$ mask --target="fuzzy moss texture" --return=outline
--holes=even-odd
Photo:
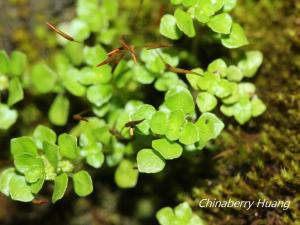
[[[299,78],[300,68],[300,57],[299,53],[300,41],[300,4],[299,0],[279,1],[263,0],[259,1],[249,0],[242,0],[235,11],[235,15],[244,26],[247,32],[252,48],[261,50],[264,54],[264,63],[255,81],[260,95],[268,108],[264,115],[242,127],[238,126],[230,126],[219,143],[224,151],[213,156],[212,166],[216,177],[207,179],[205,184],[201,184],[194,188],[193,194],[194,204],[197,205],[199,199],[207,198],[216,199],[229,199],[258,201],[258,199],[279,200],[290,200],[291,204],[289,210],[266,208],[253,208],[249,210],[236,208],[232,209],[212,208],[204,210],[204,215],[210,224],[229,224],[233,225],[246,224],[279,224],[300,224],[300,209],[299,205],[300,191],[300,167],[299,163],[300,157],[300,90],[300,82]]]

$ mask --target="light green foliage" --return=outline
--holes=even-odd
[[[177,86],[168,91],[165,97],[165,103],[168,108],[173,111],[178,110],[182,110],[186,113],[193,113],[194,111],[194,103],[193,98],[189,90],[181,86]]]
[[[199,144],[199,148],[203,148],[209,140],[214,139],[218,136],[223,129],[224,127],[224,123],[217,117],[214,114],[210,113],[205,113],[203,114],[202,114],[195,124],[199,129],[199,134],[200,140],[198,144]]]
[[[11,54],[10,65],[10,72],[12,76],[20,76],[25,70],[27,62],[27,58],[25,54],[19,51],[15,51]]]
[[[138,170],[134,168],[134,164],[130,161],[125,159],[121,161],[117,169],[116,169],[114,178],[117,185],[122,188],[131,188],[135,186],[137,182],[138,176]]]
[[[11,139],[11,152],[13,156],[16,156],[21,154],[25,154],[33,156],[36,156],[37,154],[37,148],[36,146],[33,138],[25,136],[22,137]]]
[[[223,45],[228,48],[238,48],[240,47],[248,44],[248,41],[246,37],[243,29],[239,24],[235,23],[233,23],[232,26],[232,30],[230,34],[226,36],[227,35],[223,35],[221,40]]]
[[[223,14],[219,14],[215,16],[214,16],[209,20],[208,25],[212,30],[218,33],[225,34],[229,34],[231,29],[232,23],[232,19],[230,15],[226,13],[221,13]]]
[[[253,76],[260,66],[262,62],[262,54],[258,51],[251,51],[244,54],[246,55],[239,59],[238,66],[233,65],[227,66],[226,62],[222,59],[217,59],[208,65],[207,71],[203,73],[203,76],[188,77],[188,80],[192,87],[199,92],[196,99],[196,102],[200,112],[208,112],[213,110],[217,107],[218,99],[224,104],[220,106],[220,111],[227,116],[233,116],[240,124],[244,124],[253,117],[260,115],[264,112],[266,108],[262,101],[255,95],[255,86],[250,83],[243,83],[241,82],[244,77]],[[259,106],[255,106],[257,101]],[[257,110],[252,108],[252,104]]]
[[[12,126],[15,123],[17,119],[17,115],[18,115],[16,110],[14,110],[10,109],[7,105],[3,104],[0,103],[0,129],[4,129],[5,130]]]
[[[180,130],[182,125],[184,124],[185,120],[184,118],[185,116],[184,112],[181,110],[176,110],[178,111],[173,111],[170,113],[167,130],[166,135],[167,138],[172,141],[178,140],[180,137]]]
[[[55,178],[54,183],[54,188],[52,196],[52,202],[54,203],[61,199],[63,196],[66,190],[68,183],[68,177],[66,173],[63,173],[61,174]]]
[[[9,190],[9,184],[11,179],[15,174],[15,169],[13,168],[9,168],[3,171],[2,172],[0,178],[0,189],[1,193],[6,194],[4,195],[9,196],[10,191]]]
[[[24,202],[28,202],[32,201],[34,197],[31,192],[30,186],[26,183],[24,176],[14,175],[11,179],[9,183],[10,195],[13,200]]]
[[[79,196],[83,197],[89,195],[93,190],[92,180],[88,172],[83,170],[78,172],[73,175],[73,180],[75,193]]]
[[[217,59],[215,60],[209,64],[207,70],[209,71],[207,72],[218,74],[222,77],[224,77],[226,74],[227,67],[226,62],[222,59]]]
[[[175,40],[180,38],[182,34],[182,33],[179,29],[176,24],[176,18],[172,15],[166,14],[161,18],[160,29],[160,33],[165,36],[171,39]]]
[[[8,74],[9,72],[10,67],[9,62],[9,58],[7,54],[4,50],[1,50],[0,53],[0,62],[1,60],[0,69],[0,73],[4,74]]]
[[[159,134],[162,135],[166,133],[168,121],[168,117],[167,113],[160,111],[156,111],[158,112],[154,113],[150,121],[150,127],[153,133]]]
[[[68,99],[64,96],[60,95],[58,95],[54,100],[50,108],[48,115],[50,121],[54,124],[60,126],[62,126],[66,124],[68,119],[70,103]]]
[[[61,134],[58,138],[58,144],[60,148],[60,152],[62,156],[67,158],[73,160],[77,158],[79,154],[79,150],[77,146],[77,141],[76,137],[73,136],[68,134]]]
[[[23,73],[25,72],[27,64],[27,56],[23,53],[16,50],[11,53],[10,58],[4,50],[1,50],[0,53],[0,95],[4,92],[8,91],[8,96],[6,104],[0,96],[0,129],[5,130],[9,129],[12,125],[16,122],[18,114],[16,110],[10,108],[20,101],[24,98],[24,94],[22,85]]]
[[[55,83],[57,78],[57,74],[45,64],[44,63],[40,63],[33,66],[35,67],[32,68],[31,77],[31,82],[33,87],[38,94],[43,94],[51,91]]]
[[[82,148],[81,151],[81,155],[85,156],[87,164],[95,168],[100,168],[104,162],[104,155],[102,151],[102,145],[101,143],[97,143],[97,144],[87,146]]]
[[[80,196],[85,196],[91,193],[93,188],[91,179],[89,175],[86,171],[82,171],[78,172],[74,171],[75,166],[81,158],[78,152],[85,152],[84,156],[94,167],[98,168],[98,164],[93,160],[87,159],[96,152],[97,154],[102,153],[101,150],[93,151],[78,147],[76,137],[69,134],[62,134],[57,137],[56,133],[51,129],[45,126],[40,125],[33,131],[33,137],[25,136],[12,139],[10,144],[15,168],[9,168],[3,171],[0,176],[0,191],[6,195],[10,195],[14,200],[23,201],[31,201],[34,197],[42,189],[45,180],[54,182],[54,191],[52,197],[52,201],[55,202],[62,198],[66,190],[68,183],[68,177],[71,176],[73,177],[75,192]],[[101,164],[103,163],[104,157],[102,154]]]
[[[83,85],[80,84],[78,80],[80,76],[80,71],[75,68],[70,68],[62,74],[62,76],[63,86],[71,93],[76,96],[84,96],[86,89]]]
[[[53,144],[55,144],[56,140],[56,133],[54,131],[47,127],[42,125],[39,125],[35,130],[33,135],[36,141],[36,144],[40,150],[43,146],[43,142],[47,142]]]
[[[189,37],[191,38],[195,36],[196,35],[194,26],[192,18],[189,14],[180,9],[176,9],[174,15],[176,19],[176,23],[179,29],[185,34]]]
[[[170,141],[164,138],[160,139],[159,139],[152,141],[152,147],[161,154],[164,159],[169,160],[173,159],[178,158],[181,156],[182,152],[182,147],[178,144]]]
[[[54,184],[52,203],[62,199],[72,178],[74,192],[81,197],[89,195],[93,190],[92,178],[85,169],[99,169],[105,165],[111,169],[115,168],[114,178],[116,185],[121,188],[132,188],[136,186],[140,173],[158,173],[163,171],[168,161],[180,158],[188,151],[199,151],[219,136],[225,125],[213,112],[220,110],[224,115],[233,117],[242,125],[253,117],[257,117],[265,111],[266,107],[256,94],[255,86],[249,83],[242,82],[243,78],[252,78],[260,67],[263,57],[259,51],[250,51],[240,58],[216,59],[208,64],[207,69],[199,68],[200,61],[192,50],[183,51],[175,46],[169,50],[140,48],[145,42],[137,35],[133,35],[127,18],[119,13],[119,0],[77,0],[76,16],[72,21],[60,24],[58,28],[74,37],[77,42],[69,42],[61,37],[57,39],[62,51],[54,55],[49,62],[38,62],[27,68],[26,57],[23,53],[16,51],[9,57],[4,51],[0,51],[0,91],[8,93],[7,102],[0,103],[0,129],[6,130],[16,122],[18,113],[13,107],[28,94],[30,100],[49,98],[52,102],[45,101],[48,112],[48,121],[40,117],[35,120],[48,124],[67,129],[64,134],[57,134],[49,127],[38,124],[31,137],[25,126],[24,136],[11,139],[11,150],[14,166],[3,171],[0,176],[0,191],[15,200],[29,202],[49,183]],[[210,41],[216,41],[228,48],[237,48],[248,44],[243,28],[228,14],[236,4],[236,0],[170,0],[174,6],[174,13],[162,15],[159,30],[160,34],[172,40],[177,40],[186,35],[195,46]],[[193,213],[187,203],[182,203],[173,210],[167,207],[157,212],[157,218],[162,225],[200,225],[204,222]],[[115,65],[116,61],[104,66],[96,67],[100,62],[107,59],[109,50],[121,46],[117,43],[118,37],[128,33],[128,44],[136,45],[137,63],[130,59],[130,52],[123,49],[124,58]],[[74,113],[82,107],[89,108],[81,115],[85,118],[76,125],[69,114]],[[176,74],[171,67],[181,68],[193,71],[198,74]],[[41,107],[34,116],[44,113]],[[189,68],[190,64],[198,68]]]
[[[160,225],[174,225],[172,224],[181,225],[204,225],[206,224],[200,217],[193,213],[191,208],[187,202],[183,202],[177,206],[173,209],[169,207],[165,207],[161,209],[156,213],[156,217]]]
[[[159,153],[151,149],[143,149],[139,151],[137,155],[137,164],[139,172],[148,173],[155,173],[159,172],[163,170],[165,166],[165,162],[162,157]]]
[[[228,12],[232,10],[236,5],[237,4],[237,0],[224,0],[224,6],[223,10],[226,12]]]
[[[243,78],[243,74],[240,68],[236,67],[238,66],[230,65],[232,66],[229,66],[226,72],[226,75],[229,81],[233,81],[238,82],[242,80]]]
[[[257,51],[250,51],[245,53],[245,58],[240,61],[238,65],[239,68],[243,73],[245,77],[253,77],[261,65],[263,60],[263,56],[261,52]]]
[[[18,78],[14,78],[10,81],[9,86],[9,92],[8,105],[11,106],[22,100],[24,96],[23,89],[21,84]]]
[[[101,84],[97,84],[99,85],[94,85],[89,87],[87,91],[87,97],[89,101],[99,107],[108,102],[112,96],[112,87],[109,85]]]
[[[187,121],[182,127],[181,131],[181,135],[179,140],[182,144],[189,145],[193,144],[199,141],[200,136],[199,135],[199,130],[197,126],[191,122]]]
[[[217,100],[215,96],[207,92],[202,92],[198,94],[197,99],[197,105],[200,111],[203,112],[207,112],[211,111],[215,108],[217,104]]]
[[[173,4],[175,5],[184,4],[182,5],[189,8],[186,12],[180,8],[176,8],[174,14],[176,22],[178,29],[182,31],[186,35],[191,38],[191,37],[195,37],[196,33],[193,22],[195,18],[201,25],[206,25],[213,31],[219,34],[219,38],[224,46],[228,48],[237,48],[248,44],[248,41],[244,33],[243,29],[238,23],[234,22],[228,12],[234,8],[236,4],[236,0],[203,0],[199,1],[193,0],[187,0],[183,1],[174,1]],[[176,31],[176,27],[174,24],[174,18],[170,15],[166,15],[161,21],[161,26],[160,33],[165,36],[171,39],[179,39],[180,37]]]

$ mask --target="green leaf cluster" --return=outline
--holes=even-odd
[[[168,38],[175,40],[180,39],[183,33],[190,38],[196,37],[196,29],[194,23],[195,20],[203,26],[209,27],[212,31],[217,33],[218,37],[221,41],[222,45],[228,48],[237,48],[248,44],[248,41],[246,37],[243,29],[238,23],[234,22],[232,18],[229,13],[235,6],[237,1],[235,0],[198,0],[200,1],[193,0],[183,1],[178,0],[170,2],[178,6],[175,10],[174,15],[169,14],[165,14],[161,19],[160,28],[160,33]],[[180,8],[181,4],[184,9]],[[186,8],[188,10],[184,10]]]
[[[46,126],[40,125],[34,130],[33,136],[24,136],[12,139],[11,142],[11,152],[14,162],[15,168],[9,168],[3,171],[0,176],[0,190],[3,194],[8,195],[14,200],[25,202],[32,201],[42,188],[45,182],[50,181],[54,183],[54,188],[52,198],[52,202],[54,203],[62,198],[67,188],[69,177],[72,177],[75,193],[80,196],[85,196],[90,194],[93,190],[92,180],[88,172],[84,170],[78,171],[73,171],[80,158],[80,148],[77,144],[77,138],[71,135],[64,133],[57,136],[55,132]]]
[[[48,113],[48,121],[55,126],[69,126],[70,111],[74,109],[74,99],[91,109],[84,115],[85,119],[72,128],[70,132],[58,135],[51,129],[42,125],[37,126],[31,137],[28,132],[23,136],[11,140],[11,150],[14,166],[3,171],[0,176],[0,191],[15,200],[26,202],[32,201],[47,182],[53,186],[52,203],[60,200],[64,195],[69,185],[69,178],[73,181],[74,192],[79,196],[86,196],[93,191],[92,178],[86,170],[77,170],[87,165],[95,169],[106,166],[115,169],[114,178],[116,185],[121,188],[131,188],[136,186],[140,173],[157,173],[163,171],[168,160],[178,159],[190,151],[199,151],[219,136],[225,125],[213,112],[218,106],[224,115],[233,117],[242,125],[252,117],[257,117],[265,111],[266,107],[256,94],[255,86],[248,82],[241,82],[245,78],[253,78],[263,61],[262,54],[258,51],[248,51],[235,64],[229,60],[217,59],[209,64],[206,70],[198,68],[192,70],[198,74],[177,74],[168,70],[166,63],[173,67],[180,67],[183,59],[190,63],[195,56],[191,53],[185,56],[186,52],[142,49],[137,51],[138,62],[129,59],[130,52],[115,66],[105,65],[97,68],[96,65],[106,59],[108,50],[115,47],[116,38],[123,34],[131,33],[127,17],[120,18],[118,0],[77,0],[76,16],[71,22],[59,24],[58,28],[74,37],[77,42],[69,42],[58,36],[61,51],[53,56],[49,62],[40,61],[26,69],[26,56],[18,51],[12,52],[10,59],[4,51],[0,51],[0,91],[8,92],[7,103],[0,103],[0,129],[8,129],[17,119],[17,110],[10,108],[23,99],[23,87],[34,98],[51,98]],[[235,6],[236,0],[170,0],[176,7],[173,15],[167,14],[161,18],[160,33],[172,40],[178,40],[183,34],[191,38],[198,35],[198,25],[208,27],[215,34],[207,33],[211,36],[217,37],[226,48],[238,48],[248,43],[243,30],[239,24],[233,21],[229,13]],[[198,216],[194,215],[187,203],[182,203],[174,209],[164,208],[157,213],[157,218],[162,225],[173,224],[205,224]],[[159,107],[147,103],[150,97],[146,90],[162,92],[161,99],[157,98]],[[194,65],[199,63],[196,59]]]
[[[177,206],[173,209],[170,207],[165,207],[161,209],[156,213],[156,217],[160,225],[188,225],[205,225],[206,223],[199,216],[194,213],[193,212],[191,208],[187,202],[183,202]]]
[[[18,116],[18,112],[14,109],[12,109],[13,106],[24,98],[24,94],[22,84],[22,79],[26,69],[27,63],[27,58],[25,54],[17,50],[12,52],[9,57],[5,51],[6,50],[1,50],[0,53],[0,100],[1,98],[1,93],[8,93],[8,97],[6,103],[0,103],[0,130],[5,130],[10,128],[16,121]]]
[[[262,54],[258,51],[250,51],[245,53],[245,56],[241,57],[237,65],[229,65],[222,59],[217,59],[209,64],[207,70],[203,72],[203,76],[199,76],[192,74],[188,74],[187,77],[188,81],[193,88],[198,91],[196,102],[201,113],[214,111],[218,104],[218,99],[221,103],[220,110],[225,115],[230,117],[233,116],[238,123],[243,124],[250,120],[252,117],[256,117],[262,114],[266,109],[266,107],[262,101],[256,94],[256,88],[252,83],[246,82],[241,82],[243,78],[253,77],[262,63]]]

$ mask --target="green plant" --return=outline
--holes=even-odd
[[[266,107],[255,93],[255,86],[248,82],[241,82],[243,78],[252,78],[262,63],[262,54],[257,51],[248,51],[237,60],[231,59],[217,59],[209,64],[206,70],[198,67],[186,74],[177,74],[169,70],[166,64],[175,67],[179,65],[183,55],[178,49],[175,53],[143,48],[140,53],[140,60],[136,63],[132,60],[121,59],[114,69],[108,64],[96,68],[97,63],[107,59],[107,52],[103,45],[113,46],[116,37],[130,32],[130,25],[124,26],[118,18],[118,1],[105,0],[101,4],[96,0],[77,0],[77,17],[69,23],[61,23],[58,27],[71,35],[78,42],[69,42],[58,35],[58,41],[62,50],[54,55],[48,62],[40,62],[28,67],[28,74],[24,78],[22,85],[33,99],[45,95],[54,96],[48,111],[48,126],[38,125],[33,132],[27,132],[23,136],[12,139],[10,149],[15,165],[4,170],[0,178],[0,191],[15,200],[27,202],[34,199],[47,181],[54,183],[52,203],[62,198],[68,185],[68,179],[72,177],[75,193],[80,196],[85,196],[93,192],[92,179],[88,172],[81,168],[86,164],[96,169],[102,166],[115,167],[115,183],[122,188],[132,188],[137,184],[140,173],[158,173],[164,169],[167,161],[176,159],[189,152],[197,153],[220,135],[225,125],[216,113],[218,107],[225,116],[233,116],[241,124],[263,113]],[[237,23],[233,22],[228,12],[235,6],[235,0],[202,1],[170,1],[177,6],[173,15],[167,14],[162,17],[160,25],[160,33],[171,39],[177,39],[184,35],[195,37],[197,33],[192,22],[196,19],[201,25],[207,25],[215,34],[207,35],[227,48],[238,48],[248,43],[243,30]],[[8,129],[16,119],[16,112],[8,108],[23,98],[23,93],[19,78],[13,78],[8,82],[8,76],[1,75],[1,90],[9,89],[8,105],[0,104],[0,129]],[[64,134],[58,134],[53,130],[59,126],[63,127],[70,123],[69,119],[70,108],[75,107],[71,99],[76,99],[91,109],[88,115]],[[14,53],[10,62],[18,64],[11,67],[11,75],[18,77],[24,72],[25,58],[22,53]],[[145,84],[153,86],[158,93],[162,92],[164,97],[156,109],[153,102],[146,102]],[[178,221],[185,220],[181,218],[180,213],[192,220],[191,224],[200,224],[198,217],[192,216],[189,207],[185,203],[174,210]],[[91,36],[96,37],[92,45],[85,45],[84,42]],[[7,66],[1,66],[0,71],[4,74],[10,74]],[[3,51],[0,56],[9,63],[6,55]],[[2,122],[1,118],[9,118]],[[171,213],[169,208],[166,213]]]
[[[156,213],[156,217],[161,225],[205,225],[206,223],[197,215],[193,213],[188,203],[184,202],[176,206],[173,211],[173,209],[169,207],[165,207],[161,209]]]
[[[22,76],[25,71],[27,60],[26,55],[19,51],[15,51],[12,53],[10,59],[4,50],[0,50],[0,59],[1,63],[0,68],[0,129],[6,130],[12,126],[16,122],[18,114],[16,110],[10,108],[17,103],[22,100],[24,96],[23,92],[22,81]],[[1,96],[2,92],[8,92],[7,102],[5,103],[1,101]]]

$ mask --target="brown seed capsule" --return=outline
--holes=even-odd
[[[125,124],[124,127],[133,127],[143,122],[145,119],[141,119],[141,120],[130,121]]]
[[[134,62],[137,63],[137,58],[135,50],[133,45],[130,45],[126,43],[123,36],[121,36],[120,40],[119,40],[123,48],[129,51]]]
[[[88,110],[85,110],[77,114],[73,115],[73,119],[79,121],[83,121],[88,122],[88,119],[82,116],[84,114],[90,111],[90,109],[86,109]]]
[[[166,70],[179,74],[192,74],[202,76],[202,74],[195,72],[191,70],[188,70],[174,67],[167,63],[163,58],[159,52],[157,52],[157,53],[165,65]]]
[[[50,202],[46,199],[33,199],[32,202],[34,205],[44,205]]]
[[[52,23],[46,22],[46,23],[48,26],[49,27],[58,34],[64,38],[70,41],[77,42],[79,42],[74,39],[74,38],[60,30],[51,24]]]

